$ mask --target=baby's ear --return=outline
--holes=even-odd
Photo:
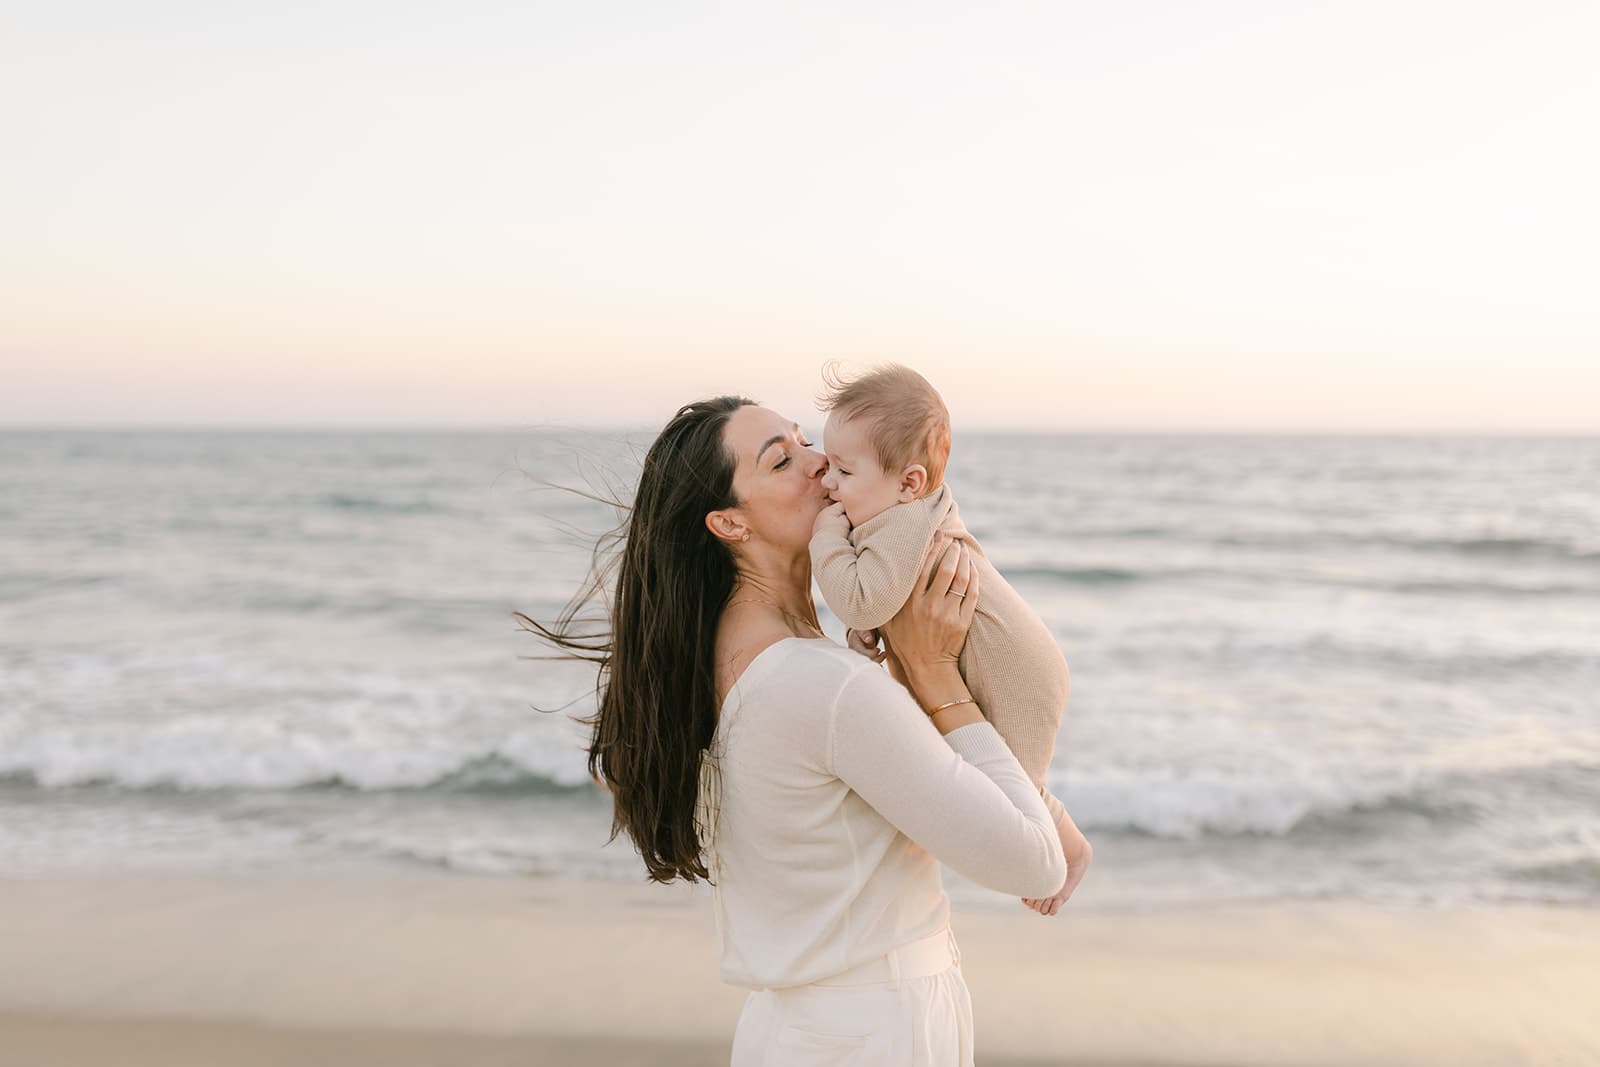
[[[899,502],[905,503],[915,499],[920,496],[927,485],[928,477],[926,469],[921,464],[914,464],[905,468],[902,472],[897,490],[897,498]]]

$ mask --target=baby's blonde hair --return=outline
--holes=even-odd
[[[853,379],[842,376],[835,361],[830,361],[822,370],[826,389],[816,400],[820,411],[836,413],[847,422],[863,416],[872,420],[870,435],[879,465],[885,472],[894,473],[915,462],[924,465],[928,476],[925,493],[941,486],[950,450],[951,435],[949,414],[941,396],[924,377],[907,367],[894,363],[879,364]]]

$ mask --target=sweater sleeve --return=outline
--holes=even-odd
[[[986,721],[963,726],[941,737],[907,691],[877,666],[864,662],[844,683],[833,706],[829,727],[830,770],[897,829],[959,874],[990,889],[1021,897],[1047,897],[1057,892],[1066,876],[1066,863],[1043,799],[994,727]]]
[[[831,610],[848,627],[859,630],[875,629],[893,618],[909,596],[920,570],[933,529],[930,510],[919,502],[891,506],[852,532],[829,526],[816,531],[810,543],[813,576]]]

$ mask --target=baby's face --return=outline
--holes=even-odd
[[[870,437],[871,419],[840,420],[836,414],[830,414],[824,426],[823,443],[829,466],[822,479],[822,486],[833,500],[843,504],[851,526],[858,526],[902,500],[900,472],[886,472],[880,468]]]

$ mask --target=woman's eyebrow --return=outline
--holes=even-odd
[[[761,458],[765,451],[774,444],[781,442],[789,435],[781,434],[770,438],[763,444],[758,452],[756,459],[757,464],[761,463]],[[797,422],[793,424],[793,428],[796,432],[801,428]]]

